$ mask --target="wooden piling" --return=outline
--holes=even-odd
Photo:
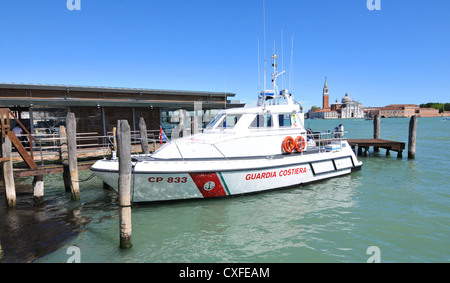
[[[146,124],[143,117],[142,116],[139,120],[139,127],[141,142],[141,147],[144,154],[148,155],[149,153],[149,147],[147,139],[147,129]]]
[[[202,115],[198,113],[202,113],[202,102],[200,102],[196,101],[195,103],[194,101],[194,110],[191,125],[191,135],[195,135],[195,134],[199,133],[199,120],[203,119],[202,118]]]
[[[189,132],[187,131],[188,119],[187,111],[183,109],[179,109],[180,113],[180,117],[181,133],[181,137],[185,137],[189,135]]]
[[[414,159],[415,157],[416,142],[417,122],[417,116],[415,115],[413,115],[410,120],[409,127],[408,147],[408,158],[410,159]]]
[[[358,145],[358,149],[357,154],[358,156],[362,156],[362,147]]]
[[[119,204],[120,238],[120,248],[128,248],[132,247],[131,238],[132,233],[131,216],[131,143],[130,128],[127,120],[119,120],[117,124],[117,132],[116,137],[119,162],[119,177],[118,182]]]
[[[374,139],[380,139],[380,132],[381,116],[379,115],[375,115],[374,118],[373,122],[374,126]],[[379,152],[379,147],[374,147],[374,152]]]
[[[2,167],[2,176],[4,184],[6,195],[6,199],[8,207],[16,207],[16,195],[15,184],[13,174],[13,164],[11,154],[11,142],[8,136],[6,134],[2,139],[2,160],[3,158]]]
[[[364,147],[364,156],[367,157],[369,156],[369,151],[370,147]]]
[[[186,110],[180,109],[178,109],[178,114],[179,112],[178,119],[179,123],[178,124],[172,131],[172,139],[174,139],[188,136],[188,132],[186,128],[186,121],[187,119]]]
[[[74,113],[70,112],[66,116],[67,136],[68,162],[69,166],[70,178],[70,184],[72,199],[76,201],[80,200],[79,181],[78,174],[76,142],[76,119]]]
[[[43,202],[44,198],[44,184],[43,175],[38,175],[34,177],[33,183],[33,187],[34,193],[33,192],[34,200],[36,203],[40,203]]]
[[[199,125],[198,121],[199,121],[198,117],[195,112],[194,110],[194,114],[192,118],[191,127],[191,135],[194,135],[198,133],[199,129]]]
[[[115,159],[117,155],[116,156],[117,152],[117,128],[115,127],[113,127],[113,151],[116,152],[112,154],[112,159]]]
[[[65,127],[61,125],[59,129],[60,141],[60,159],[63,166],[63,178],[65,190],[67,192],[71,192],[70,172],[69,167],[68,149],[67,144],[67,136],[66,129]]]

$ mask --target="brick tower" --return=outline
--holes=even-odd
[[[327,78],[325,76],[325,82],[323,90],[323,106],[322,108],[323,110],[330,109],[329,104],[329,91],[327,82]]]

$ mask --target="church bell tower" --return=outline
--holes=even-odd
[[[323,110],[330,109],[329,104],[329,91],[327,82],[327,78],[325,76],[325,82],[323,90],[323,106],[322,108]]]

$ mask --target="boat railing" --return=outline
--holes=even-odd
[[[344,134],[348,132],[344,131],[333,131],[333,132],[328,130],[323,132],[316,132],[308,131],[307,138],[308,141],[313,141],[314,143],[313,148],[318,148],[319,152],[340,151],[342,150],[341,146],[341,142],[344,138]]]

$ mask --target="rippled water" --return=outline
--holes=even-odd
[[[371,255],[366,253],[369,247],[379,247],[381,262],[450,262],[450,256],[450,189],[448,168],[450,164],[450,122],[439,118],[419,118],[416,159],[407,161],[405,150],[403,159],[397,159],[395,151],[387,158],[383,150],[368,157],[360,157],[364,164],[362,170],[348,175],[297,188],[254,195],[215,200],[193,201],[165,204],[139,204],[132,207],[133,247],[128,250],[119,250],[119,234],[117,196],[113,191],[104,190],[99,178],[81,184],[81,203],[70,202],[70,195],[64,192],[61,175],[45,176],[46,193],[44,206],[34,206],[30,192],[18,195],[18,209],[6,210],[4,202],[0,202],[0,240],[4,262],[66,262],[70,257],[69,246],[79,247],[81,262],[366,262]],[[349,132],[348,138],[370,138],[373,134],[372,121],[356,120],[312,120],[307,123],[315,130],[332,129],[341,122]],[[407,142],[409,119],[381,119],[381,138]],[[79,179],[89,177],[90,171],[83,171]],[[22,182],[31,183],[26,177]]]

